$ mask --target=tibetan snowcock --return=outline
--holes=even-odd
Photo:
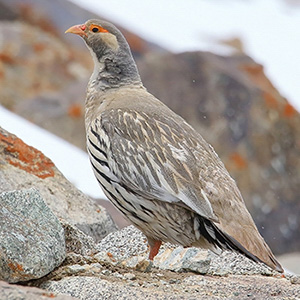
[[[83,24],[74,26],[65,31],[81,36],[89,49],[94,61],[94,70],[87,87],[87,95],[85,105],[85,120],[87,143],[87,148],[96,178],[110,201],[147,237],[150,248],[149,258],[152,260],[158,252],[162,242],[169,242],[187,247],[192,246],[210,249],[218,253],[225,249],[238,252],[257,262],[261,262],[282,273],[283,269],[258,231],[254,222],[245,205],[238,187],[211,146],[184,120],[146,90],[142,82],[136,65],[127,42],[123,35],[114,25],[102,20],[90,20]]]

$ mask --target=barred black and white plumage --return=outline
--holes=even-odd
[[[87,89],[86,116],[87,148],[95,175],[104,192],[112,203],[137,227],[147,236],[150,247],[150,260],[156,255],[162,241],[188,246],[194,246],[208,248],[216,252],[226,249],[239,252],[258,262],[263,262],[272,268],[282,272],[281,267],[259,233],[244,203],[236,184],[211,146],[191,126],[152,95],[143,86],[125,37],[111,24],[97,20],[89,20],[85,24],[71,27],[68,31],[82,36],[90,51],[95,63],[95,67]]]

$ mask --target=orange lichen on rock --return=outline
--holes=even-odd
[[[42,293],[42,296],[50,298],[56,298],[56,294],[52,293]]]
[[[266,76],[264,72],[264,69],[262,65],[254,64],[255,63],[251,63],[247,64],[242,64],[240,67],[241,70],[245,71],[250,78],[252,82],[253,82],[259,86],[262,90],[276,91],[275,87],[273,86],[271,82]]]
[[[111,261],[115,262],[116,260],[113,256],[113,254],[109,252],[107,252],[107,256],[111,259]]]
[[[294,116],[296,114],[296,110],[295,109],[291,104],[287,103],[286,104],[284,107],[284,111],[283,112],[284,116],[289,118],[290,117]]]
[[[0,61],[4,63],[9,64],[11,65],[16,63],[16,59],[10,54],[5,52],[1,52],[0,55]]]
[[[49,158],[45,157],[43,153],[36,149],[26,144],[20,139],[12,135],[4,135],[0,130],[0,150],[2,145],[4,148],[4,157],[6,161],[10,164],[36,176],[43,179],[54,176],[54,164]]]
[[[247,72],[251,80],[261,88],[263,92],[263,97],[265,101],[267,107],[273,109],[280,110],[284,117],[289,118],[294,116],[297,112],[293,106],[287,102],[281,101],[280,95],[274,87],[270,81],[265,75],[263,69],[262,65],[250,64],[243,64],[239,68]],[[275,97],[279,97],[279,99]]]
[[[25,21],[47,32],[57,36],[59,35],[56,28],[45,14],[38,13],[36,9],[35,10],[35,6],[28,3],[21,3],[21,2],[17,5],[18,7],[19,12],[20,10],[20,17]]]
[[[82,115],[83,110],[81,104],[72,104],[71,106],[70,104],[68,111],[68,115],[74,118],[80,118]]]
[[[237,152],[233,152],[230,156],[230,160],[234,163],[234,167],[236,167],[238,169],[243,169],[247,168],[248,164],[246,160],[241,154]]]
[[[14,261],[8,260],[7,266],[13,273],[12,277],[13,276],[19,277],[20,274],[22,274],[22,276],[24,279],[24,281],[26,281],[25,277],[26,278],[30,279],[30,274],[27,274],[24,269],[23,265],[20,264]]]
[[[11,270],[15,272],[18,271],[16,272],[20,272],[24,271],[24,270],[23,266],[17,263],[10,262],[9,261],[8,266]]]

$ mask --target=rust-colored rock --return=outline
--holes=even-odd
[[[4,153],[6,154],[4,158],[8,163],[38,177],[43,179],[49,177],[54,177],[54,164],[49,158],[45,157],[43,153],[36,149],[26,144],[20,139],[15,136],[11,135],[7,135],[0,129],[0,148],[4,147]]]

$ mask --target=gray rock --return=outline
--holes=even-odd
[[[62,219],[69,223],[78,227],[82,231],[93,238],[97,242],[109,233],[117,230],[116,226],[106,209],[95,203],[92,199],[85,195],[73,186],[57,169],[51,160],[42,153],[36,149],[27,145],[21,140],[0,127],[0,191],[7,191],[23,189],[34,187],[38,190],[46,203],[57,217]]]
[[[44,290],[33,287],[27,287],[14,284],[9,284],[3,281],[0,281],[0,296],[1,300],[48,300],[52,298],[55,298],[55,300],[68,300],[77,299],[67,295],[62,295],[56,294],[52,292],[48,292]]]
[[[66,249],[67,253],[74,253],[79,254],[84,256],[88,255],[92,255],[92,254],[97,252],[96,249],[96,244],[93,239],[92,237],[87,235],[78,228],[62,219],[61,218],[61,222],[62,224],[64,229],[66,245]]]
[[[208,274],[222,276],[231,274],[240,275],[265,275],[270,276],[280,274],[274,271],[265,265],[261,263],[257,263],[238,253],[227,251],[223,251],[220,255],[216,255],[210,252],[211,262]]]
[[[289,279],[292,284],[295,284],[300,285],[300,275],[291,275]]]
[[[117,231],[117,228],[114,222],[110,216],[106,211],[106,210],[101,209],[99,213],[100,214],[101,212],[103,221],[102,222],[88,223],[77,223],[76,225],[81,231],[90,236],[94,238],[95,242],[98,242],[109,233]],[[96,206],[95,202],[93,204]],[[99,209],[98,207],[97,212]]]
[[[126,280],[135,280],[136,279],[136,275],[133,273],[126,273],[123,275]]]
[[[147,252],[148,248],[147,240],[145,236],[134,226],[130,225],[116,232],[112,233],[108,235],[103,239],[99,242],[98,247],[99,251],[108,252],[118,261],[124,260],[133,256],[142,254]]]
[[[51,211],[45,203],[36,189],[30,189],[29,190],[6,192],[0,194],[0,279],[11,282],[25,281],[42,277],[50,272],[56,267],[62,263],[66,256],[64,231],[58,219]]]
[[[68,266],[68,273],[73,275],[86,271],[86,267],[81,265],[71,265],[73,266]]]
[[[208,251],[195,248],[186,248],[178,247],[174,249],[166,249],[160,252],[160,254],[155,257],[154,262],[154,266],[155,266],[161,269],[165,269],[174,271],[179,272],[188,271],[195,272],[200,274],[204,274],[208,273],[209,267],[210,269],[211,258]]]

